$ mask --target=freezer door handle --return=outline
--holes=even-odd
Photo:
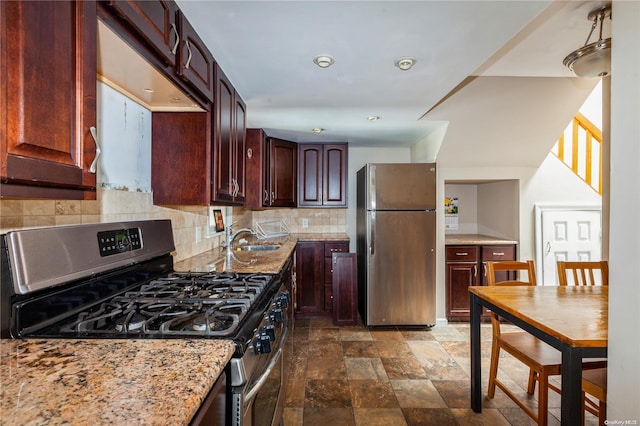
[[[375,211],[371,211],[370,232],[370,255],[374,255],[375,253],[375,231],[374,233],[376,226],[375,227],[376,218],[376,213]]]
[[[376,195],[376,167],[375,165],[371,165],[370,170],[370,184],[369,182],[370,188],[369,194],[370,198],[370,204],[368,207],[375,211],[377,202]]]

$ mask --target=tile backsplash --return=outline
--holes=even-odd
[[[0,233],[21,229],[92,223],[157,219],[171,219],[176,249],[174,260],[179,261],[209,250],[219,247],[224,238],[224,231],[207,238],[208,206],[154,206],[152,193],[104,189],[98,189],[96,201],[75,200],[20,200],[0,199]],[[232,222],[235,227],[253,226],[258,222],[283,219],[292,233],[334,233],[346,231],[346,209],[273,209],[256,211],[235,207],[232,210]],[[303,228],[303,222],[307,222],[307,228]]]
[[[212,238],[206,238],[206,231],[208,210],[206,206],[154,206],[151,192],[133,192],[117,190],[98,189],[96,201],[57,200],[0,200],[0,232],[4,233],[13,230],[30,228],[80,224],[153,219],[171,219],[176,249],[174,260],[178,261],[219,246],[224,233],[215,234]],[[195,237],[199,233],[200,238]]]

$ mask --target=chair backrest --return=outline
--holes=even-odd
[[[570,285],[569,274],[573,277],[571,284],[576,285],[594,285],[598,284],[597,278],[600,278],[600,284],[604,285],[608,285],[608,262],[605,260],[601,261],[558,261],[557,265],[559,285],[563,286]]]
[[[487,271],[487,282],[488,286],[536,286],[536,279],[534,262],[531,260],[522,262],[520,261],[506,261],[496,262],[486,261]],[[500,317],[491,311],[492,335],[494,339],[499,338],[500,334]],[[496,272],[516,272],[518,279],[516,280],[496,281]],[[523,271],[527,273],[527,280],[523,280],[522,276]]]
[[[535,268],[534,263],[531,259],[527,261],[507,261],[495,262],[489,261],[486,263],[487,267],[487,282],[489,286],[499,285],[529,285],[533,286],[537,285],[536,281]],[[517,280],[496,281],[496,271],[517,272],[519,277]],[[527,272],[527,280],[522,279],[519,275],[523,272]]]

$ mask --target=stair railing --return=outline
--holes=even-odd
[[[602,131],[596,127],[593,123],[582,114],[578,112],[571,123],[560,137],[552,151],[556,156],[595,191],[602,196]],[[570,143],[569,149],[566,149]]]

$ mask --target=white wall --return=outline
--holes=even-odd
[[[446,234],[478,234],[478,184],[446,184],[444,194],[446,198],[458,198],[458,230],[446,230]]]
[[[139,192],[151,192],[151,130],[152,116],[150,111],[101,82],[97,82],[97,100],[98,122],[97,127],[101,150],[98,164],[99,168],[97,175],[98,186],[107,189],[115,189]]]
[[[613,1],[613,14],[612,37],[614,41],[612,49],[611,99],[610,120],[611,124],[610,143],[611,160],[610,175],[610,231],[609,258],[610,266],[608,394],[608,420],[634,420],[636,425],[640,420],[640,319],[638,313],[640,305],[640,284],[638,270],[638,260],[640,256],[640,192],[638,188],[640,181],[640,43],[638,32],[640,25],[640,1]]]

